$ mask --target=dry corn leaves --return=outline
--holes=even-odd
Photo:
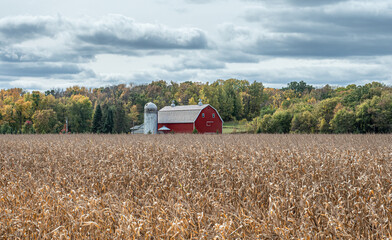
[[[0,238],[73,239],[77,238],[116,239],[173,238],[177,239],[204,238],[233,239],[275,238],[292,239],[302,238],[321,239],[374,239],[391,238],[392,228],[392,161],[392,135],[162,135],[156,136],[118,135],[42,135],[4,136],[0,137]]]

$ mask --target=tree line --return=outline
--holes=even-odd
[[[317,89],[301,81],[300,83],[294,82],[288,84],[288,87],[280,89],[265,89],[264,94],[267,101],[263,102],[260,115],[248,123],[248,131],[259,133],[392,133],[392,88],[378,82],[374,82],[359,86],[352,84],[345,87],[339,87],[333,88],[328,85]]]
[[[75,86],[65,89],[53,89],[42,92],[37,91],[27,92],[20,88],[6,89],[0,90],[0,133],[65,133],[68,121],[68,131],[74,133],[127,133],[131,127],[143,123],[143,115],[144,105],[150,101],[155,103],[159,109],[170,104],[174,100],[176,105],[190,105],[197,104],[198,99],[202,99],[203,103],[208,103],[217,109],[224,121],[240,121],[246,123],[248,132],[261,133],[386,133],[392,132],[392,91],[390,87],[377,82],[366,84],[362,86],[352,85],[334,88],[328,85],[321,88],[315,88],[302,81],[289,83],[286,87],[280,89],[266,88],[259,82],[250,82],[246,80],[230,79],[226,80],[218,80],[212,83],[187,82],[179,83],[162,81],[155,81],[148,84],[138,85],[127,85],[123,84],[112,86],[96,88],[90,88]]]

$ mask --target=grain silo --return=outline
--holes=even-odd
[[[158,116],[158,112],[157,107],[154,103],[150,102],[146,104],[144,108],[144,134],[157,134]]]

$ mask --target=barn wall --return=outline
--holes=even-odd
[[[158,129],[164,126],[168,127],[170,129],[176,133],[192,133],[193,131],[193,123],[166,123],[168,124],[162,123],[158,123]]]
[[[221,134],[222,132],[222,122],[217,112],[210,106],[208,106],[202,110],[197,119],[196,118],[195,126],[199,133],[216,133],[218,130]],[[201,113],[205,113],[205,117],[203,118]],[[215,114],[215,118],[211,117],[214,112]]]

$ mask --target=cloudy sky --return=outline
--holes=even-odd
[[[140,84],[162,79],[168,81],[190,81],[210,82],[220,79],[234,78],[260,81],[268,87],[281,87],[292,81],[303,81],[318,86],[328,84],[333,85],[362,84],[373,81],[379,81],[392,86],[392,0],[231,0],[82,0],[0,0],[0,88],[20,87],[29,90],[45,90],[76,85],[95,87],[124,83]]]

